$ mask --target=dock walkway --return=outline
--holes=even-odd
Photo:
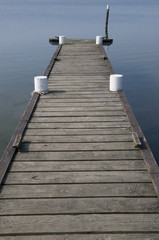
[[[95,45],[95,41],[89,40],[69,40],[61,49],[56,57],[54,66],[51,70],[48,81],[49,85],[49,94],[40,96],[23,136],[21,147],[15,154],[1,187],[0,202],[0,239],[9,240],[101,240],[159,240],[159,216],[158,185],[159,173],[157,164],[151,162],[153,157],[139,128],[128,104],[122,92],[116,93],[109,91],[109,76],[113,71],[101,45]],[[133,130],[138,133],[144,147],[136,147],[132,135]]]

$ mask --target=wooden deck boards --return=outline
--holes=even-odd
[[[111,69],[108,59],[104,59],[102,46],[97,46],[93,40],[69,40],[66,45],[62,46],[52,70],[50,64],[48,70],[50,74],[48,81],[50,94],[40,96],[39,100],[25,131],[21,147],[15,155],[1,187],[0,202],[0,239],[9,240],[29,239],[34,240],[108,240],[138,240],[159,239],[159,202],[141,150],[135,147],[132,136],[133,127],[130,123],[122,103],[120,94],[109,92],[109,77]],[[157,179],[158,169],[151,168]]]

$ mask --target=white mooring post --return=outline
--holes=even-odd
[[[66,42],[66,37],[64,36],[59,36],[59,44],[65,44]]]
[[[34,91],[39,93],[42,94],[47,94],[48,92],[48,80],[46,76],[37,76],[35,77],[34,78]]]
[[[110,76],[110,89],[109,87],[110,91],[117,91],[122,90],[122,87],[123,75],[119,74],[113,74],[111,75]]]
[[[96,36],[96,44],[98,44],[98,45],[103,43],[103,36]]]

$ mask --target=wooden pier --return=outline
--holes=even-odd
[[[59,45],[45,73],[48,77],[49,87],[49,94],[45,95],[34,94],[0,162],[0,178],[1,182],[0,207],[0,240],[108,240],[159,240],[159,169],[129,105],[122,91],[115,93],[109,91],[109,77],[113,70],[102,45],[96,45],[94,40],[68,40],[66,45]],[[133,137],[136,132],[138,136],[137,140],[141,141],[140,147],[137,142]]]

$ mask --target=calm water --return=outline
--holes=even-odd
[[[159,162],[159,149],[158,145],[159,131],[159,110],[158,106],[159,100],[159,48],[158,46],[159,32],[158,28],[159,24],[159,0],[110,0],[77,0],[79,1],[70,0],[0,0],[0,71],[0,154],[1,156],[30,98],[30,94],[33,89],[33,77],[43,73],[56,47],[52,46],[48,43],[48,39],[57,35],[65,35],[71,38],[95,38],[96,35],[104,35],[106,4],[110,4],[109,32],[109,36],[114,39],[114,44],[109,48],[107,52],[115,71],[124,75],[124,87],[125,93],[134,111],[138,121],[148,141],[156,160]]]

